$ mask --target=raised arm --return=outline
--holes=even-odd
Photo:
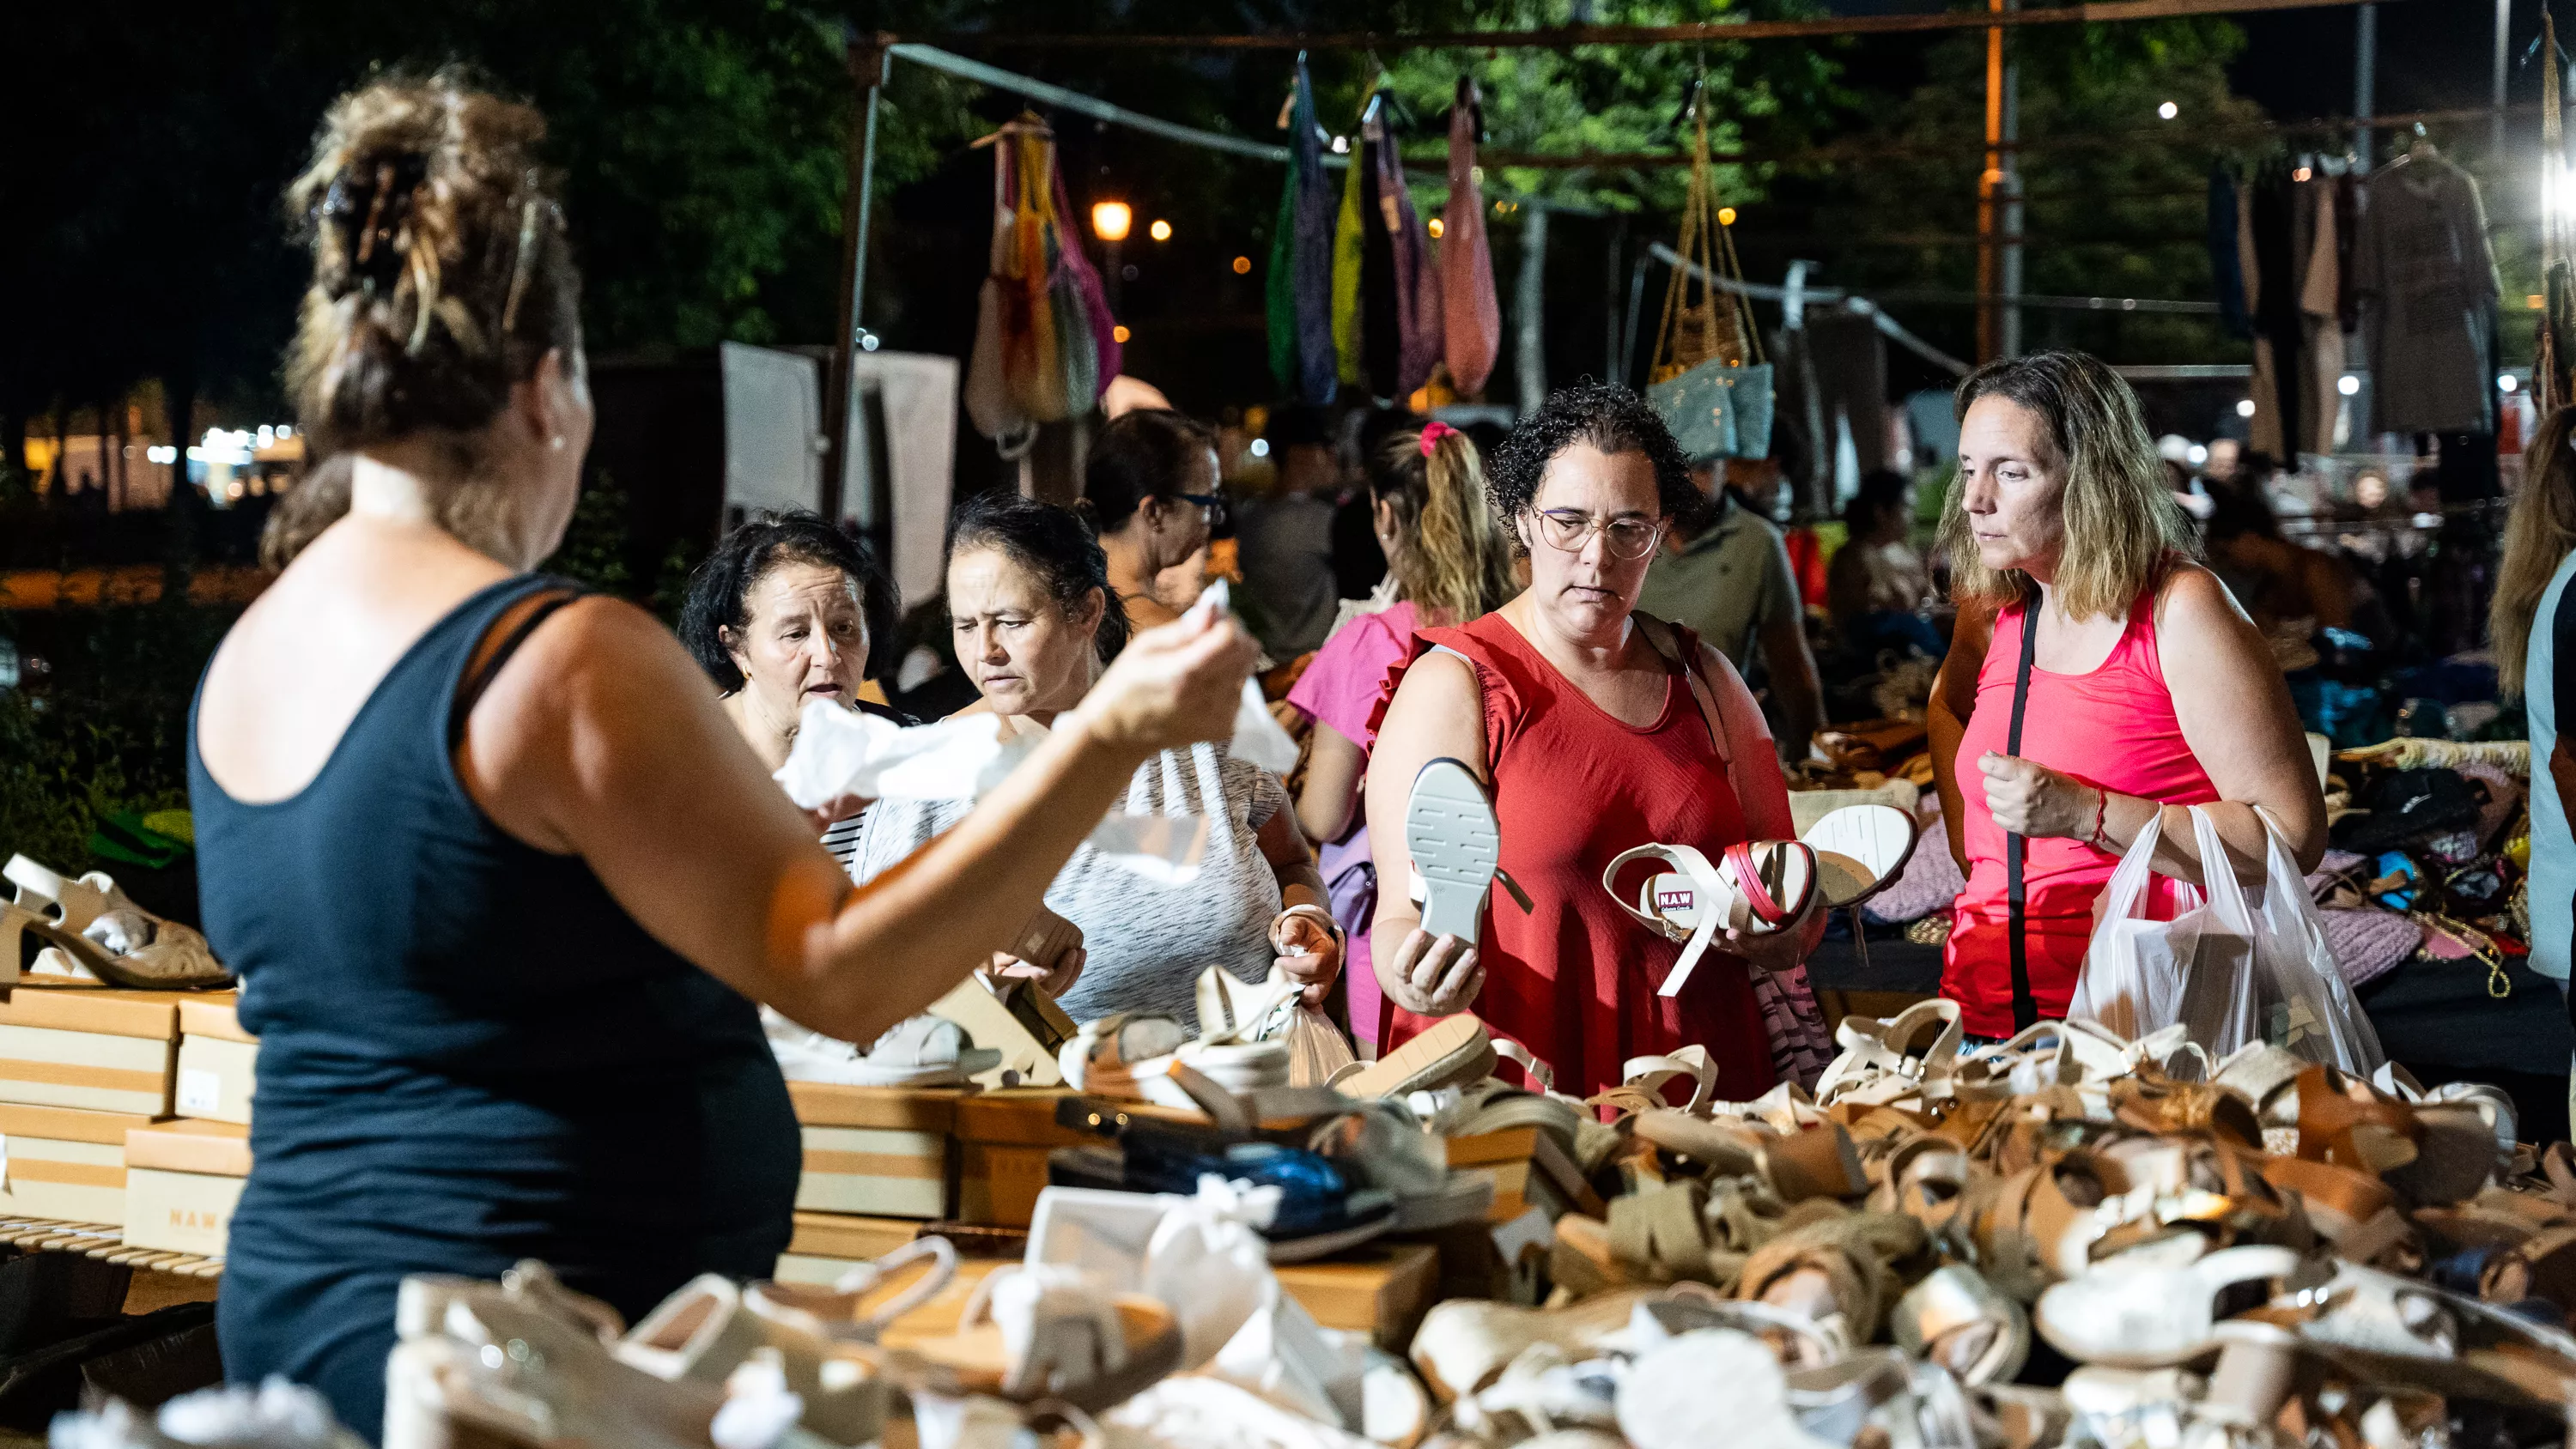
[[[1466,1008],[1482,987],[1482,970],[1476,950],[1452,937],[1430,938],[1420,930],[1420,909],[1411,898],[1412,864],[1405,842],[1405,818],[1413,784],[1424,765],[1437,758],[1455,758],[1491,787],[1482,729],[1481,696],[1473,670],[1463,659],[1436,651],[1423,655],[1407,673],[1390,703],[1373,750],[1364,794],[1379,888],[1371,940],[1373,961],[1382,989],[1403,1008],[1424,1015],[1447,1015]]]
[[[1060,718],[1049,739],[959,825],[865,887],[854,888],[710,698],[702,676],[669,634],[643,612],[608,600],[586,600],[558,612],[502,668],[472,713],[458,765],[472,795],[503,829],[541,849],[582,856],[621,905],[661,942],[746,995],[832,1036],[863,1042],[926,1007],[1018,936],[1075,845],[1095,826],[1145,758],[1160,748],[1225,733],[1255,648],[1232,620],[1186,622],[1139,636],[1079,708]]]

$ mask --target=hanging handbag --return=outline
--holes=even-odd
[[[1705,116],[1696,99],[1693,104],[1693,162],[1674,268],[1659,325],[1647,396],[1689,458],[1768,457],[1773,409],[1772,376],[1747,297],[1717,285],[1720,277],[1741,281],[1741,266],[1729,233],[1718,218]]]

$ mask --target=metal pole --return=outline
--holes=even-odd
[[[2357,39],[2353,113],[2356,119],[2353,137],[2356,173],[2365,173],[2371,168],[2374,147],[2373,128],[2369,123],[2373,114],[2376,58],[2376,4],[2363,4],[2357,10]]]
[[[2005,145],[1998,150],[2003,172],[2000,184],[2003,198],[2000,227],[2000,355],[2008,358],[2022,355],[2022,315],[2018,300],[2023,291],[2024,265],[2022,183],[2018,161],[2018,63],[2007,50],[2002,73],[2000,132]],[[2002,10],[2018,9],[2018,0],[2001,0]],[[1999,29],[1992,32],[2002,44],[2005,33]]]
[[[849,73],[862,98],[863,120],[853,131],[846,152],[843,275],[832,366],[825,403],[825,465],[819,501],[826,519],[840,520],[844,505],[844,481],[853,453],[850,416],[853,410],[853,359],[864,333],[863,312],[879,95],[884,82],[890,37],[879,35],[863,37],[852,34],[845,49]]]
[[[1543,289],[1549,213],[1545,206],[1531,200],[1518,204],[1526,213],[1522,222],[1520,268],[1516,292],[1516,364],[1522,416],[1532,415],[1544,404],[1547,395],[1543,342]]]
[[[2002,28],[1993,26],[1986,30],[1986,58],[1985,163],[1979,177],[1977,290],[1979,297],[1977,361],[1991,361],[2002,355],[2000,291],[1999,198],[2004,176],[2003,127],[2004,60]],[[2001,15],[2005,0],[1988,0],[1989,11]]]
[[[2496,0],[2493,42],[2491,94],[2494,113],[2491,123],[2490,149],[2492,157],[2499,162],[2505,157],[2508,50],[2511,0]]]

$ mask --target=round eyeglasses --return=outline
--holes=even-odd
[[[1537,511],[1537,533],[1551,548],[1570,553],[1581,552],[1593,532],[1601,534],[1609,551],[1616,557],[1632,560],[1645,557],[1655,550],[1665,530],[1661,523],[1626,516],[1603,520],[1573,509]]]

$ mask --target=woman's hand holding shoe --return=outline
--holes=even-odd
[[[1464,1010],[1476,1000],[1484,981],[1484,972],[1477,948],[1454,936],[1444,935],[1435,938],[1418,927],[1408,933],[1387,968],[1380,972],[1381,986],[1401,1007],[1418,1015],[1445,1016]]]
[[[1343,944],[1339,933],[1330,926],[1329,917],[1313,906],[1287,909],[1274,918],[1270,933],[1275,952],[1274,964],[1286,978],[1302,986],[1305,1004],[1320,1008],[1343,964]]]
[[[1727,929],[1718,937],[1717,947],[1745,961],[1751,971],[1764,974],[1788,970],[1801,964],[1820,942],[1828,921],[1821,891],[1811,895],[1803,916],[1774,930],[1756,933]]]
[[[1061,998],[1078,980],[1088,957],[1080,926],[1042,906],[1010,950],[995,952],[984,974],[994,983],[1018,980],[1033,981],[1048,998]]]

